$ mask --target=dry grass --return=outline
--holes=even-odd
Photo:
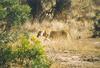
[[[99,68],[100,66],[100,39],[90,39],[86,37],[90,37],[92,35],[90,31],[87,29],[90,29],[91,28],[93,24],[91,20],[85,21],[85,19],[81,21],[82,20],[78,21],[74,20],[76,19],[70,19],[66,22],[70,22],[68,23],[64,23],[61,21],[55,21],[55,20],[51,22],[46,21],[42,21],[44,22],[40,24],[39,23],[29,24],[24,25],[23,28],[26,28],[24,29],[31,31],[29,32],[36,33],[37,35],[38,31],[45,31],[49,34],[53,31],[55,31],[54,35],[53,33],[52,35],[56,38],[49,38],[51,37],[45,38],[45,35],[42,39],[42,36],[40,37],[43,44],[45,45],[48,57],[49,58],[54,62],[51,66],[50,68]],[[60,33],[63,29],[67,34],[66,33],[67,38],[63,37],[63,34],[59,33],[60,30]],[[77,38],[80,36],[81,36],[81,39]],[[80,30],[81,28],[81,31],[78,31],[78,29]],[[57,34],[58,31],[59,34]],[[95,59],[96,58],[98,59]]]
[[[81,23],[83,22],[79,22],[75,23],[77,21],[73,20],[69,21],[71,22],[70,24],[64,23],[61,21],[51,21],[53,22],[44,21],[43,23],[39,24],[40,23],[29,24],[29,22],[24,25],[23,28],[24,29],[31,31],[32,33],[36,33],[37,35],[38,31],[42,30],[40,31],[46,31],[48,33],[52,32],[51,33],[53,32],[51,31],[55,31],[55,34],[51,34],[53,35],[58,37],[56,38],[49,39],[48,37],[49,41],[46,41],[46,43],[45,42],[43,39],[40,41],[44,41],[44,45],[45,44],[48,44],[52,46],[54,50],[58,52],[60,49],[60,51],[69,50],[78,51],[82,52],[81,51],[85,52],[86,50],[87,52],[91,51],[89,52],[94,51],[94,52],[99,50],[95,48],[94,44],[95,42],[94,43],[90,40],[85,40],[87,39],[83,40],[85,39],[77,40],[72,38],[76,37],[80,35],[80,33],[82,33],[82,37],[90,35],[91,34],[86,34],[89,33],[87,30],[92,24],[89,23],[89,26],[87,22]],[[67,32],[66,34],[67,36],[66,38],[62,36],[64,34],[58,34],[58,36],[57,36],[57,32],[61,33],[60,32],[63,30]],[[77,28],[82,28],[83,26],[81,25],[84,25],[85,30],[81,29],[84,31],[82,32],[77,32]]]
[[[99,63],[100,65],[99,61],[100,63],[100,40],[96,39],[87,39],[79,40],[75,40],[71,42],[72,41],[67,42],[69,41],[60,38],[59,40],[51,40],[53,41],[48,43],[50,44],[47,46],[47,54],[50,56],[48,57],[54,61],[54,64],[52,64],[51,68],[74,68],[72,67],[76,68],[74,67],[79,68],[87,68],[85,67],[92,68],[98,68],[100,67]],[[74,59],[75,61],[77,63],[74,63]],[[77,58],[73,58],[74,57],[75,57]],[[71,60],[72,57],[73,59]],[[99,59],[94,59],[97,58]]]

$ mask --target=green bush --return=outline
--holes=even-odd
[[[31,66],[33,68],[48,68],[50,63],[49,62],[46,56],[44,48],[40,41],[34,36],[29,37],[27,34],[20,34],[20,36],[19,36],[17,41],[15,42],[10,42],[12,43],[8,42],[7,45],[7,46],[0,47],[0,55],[1,53],[0,58],[0,65],[4,65],[8,64],[9,66],[9,62],[11,64],[12,63],[19,64],[23,66],[24,67],[30,67]]]
[[[0,66],[3,65],[5,65],[13,59],[11,58],[12,56],[11,48],[5,47],[7,48],[4,48],[0,47]]]
[[[6,23],[10,22],[10,24],[16,25],[17,24],[18,25],[23,23],[27,20],[29,19],[30,15],[30,11],[31,11],[30,7],[26,4],[25,5],[21,5],[19,1],[21,0],[0,0],[0,20],[2,20],[8,22]],[[5,19],[6,20],[4,20],[4,19]]]
[[[4,6],[0,5],[0,20],[4,20],[5,16],[6,18],[7,13],[3,7]]]

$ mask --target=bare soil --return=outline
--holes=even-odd
[[[47,49],[46,51],[49,59],[53,61],[53,65],[52,63],[51,68],[100,68],[100,39],[86,39],[74,40],[69,42],[66,40],[64,40],[60,38],[59,40],[51,40],[53,41],[49,40],[50,41],[46,40],[45,39],[44,43]]]

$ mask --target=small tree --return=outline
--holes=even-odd
[[[6,27],[8,31],[8,27],[9,28],[13,25],[20,25],[24,23],[25,21],[29,19],[30,15],[30,11],[31,11],[30,7],[26,4],[21,5],[20,2],[20,0],[0,0],[0,20],[7,22],[7,26]]]

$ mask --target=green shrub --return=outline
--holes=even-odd
[[[25,34],[20,34],[20,36],[19,36],[17,41],[15,42],[10,42],[12,43],[8,42],[7,45],[7,46],[0,47],[0,55],[1,53],[0,58],[0,60],[1,64],[0,62],[1,65],[5,64],[3,65],[8,64],[9,66],[8,61],[11,65],[11,63],[19,64],[23,66],[23,67],[27,67],[31,66],[33,68],[48,68],[50,63],[49,62],[46,56],[46,54],[43,46],[39,40],[34,36],[29,37],[29,35]]]
[[[4,6],[0,5],[0,20],[4,20],[5,16],[6,18],[7,13],[3,7]]]
[[[30,13],[31,9],[30,8],[27,4],[23,5],[21,5],[19,1],[21,0],[0,0],[0,20],[6,21],[8,24],[15,25],[17,24],[18,25],[23,23],[30,18]],[[8,23],[9,22],[11,23]]]
[[[7,48],[4,48],[0,47],[0,66],[3,65],[5,65],[12,60],[11,56],[12,58],[11,54],[12,56],[11,48],[5,47]]]

